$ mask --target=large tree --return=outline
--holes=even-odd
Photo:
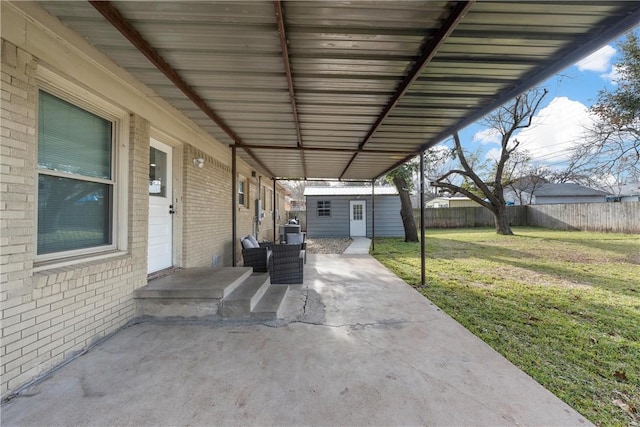
[[[640,180],[640,44],[637,32],[630,32],[624,41],[619,44],[621,59],[613,68],[617,75],[615,79],[615,90],[601,90],[595,103],[590,109],[595,119],[593,124],[587,129],[587,137],[584,144],[579,145],[573,152],[571,170],[575,173],[601,178],[608,177],[631,181]]]
[[[509,161],[521,144],[514,134],[520,130],[530,126],[543,98],[548,93],[546,89],[534,88],[518,96],[486,117],[483,122],[487,127],[494,130],[500,137],[500,153],[492,168],[485,168],[472,161],[463,147],[457,132],[453,134],[454,146],[452,153],[459,164],[458,168],[451,169],[434,180],[433,185],[446,189],[453,193],[461,193],[490,210],[494,214],[496,231],[499,234],[509,235],[513,234],[508,219],[504,194],[505,178],[508,174]]]
[[[449,170],[450,159],[451,152],[449,148],[442,144],[431,148],[424,151],[424,176],[425,202],[439,196],[438,188],[430,186],[430,183],[435,179]],[[420,182],[420,177],[417,175],[414,186],[419,188]]]
[[[414,175],[419,164],[414,160],[406,163],[387,174],[386,179],[390,182],[394,184],[399,194],[401,203],[401,210],[400,212],[403,223],[405,235],[405,242],[418,242],[417,229],[413,212],[413,208],[411,203],[410,194],[413,189]]]

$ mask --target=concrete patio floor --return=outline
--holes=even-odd
[[[2,425],[101,425],[165,426],[170,425],[319,425],[341,426],[458,425],[592,425],[580,415],[482,342],[368,255],[310,255],[305,270],[305,284],[293,288],[287,299],[286,320],[261,324],[172,324],[142,323],[126,328],[2,406]]]

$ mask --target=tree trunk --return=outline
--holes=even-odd
[[[497,210],[493,212],[495,221],[496,230],[497,234],[506,235],[513,235],[509,221],[506,207],[502,206],[497,208]]]
[[[411,203],[410,196],[407,190],[408,184],[400,177],[395,176],[393,179],[394,184],[399,194],[401,202],[401,212],[400,212],[403,224],[405,235],[405,242],[418,242],[417,230],[413,213],[413,209]]]

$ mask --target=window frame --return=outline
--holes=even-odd
[[[273,191],[270,187],[265,187],[265,195],[264,199],[265,211],[272,213],[273,213]]]
[[[239,175],[238,178],[236,193],[237,201],[238,206],[241,207],[248,208],[248,181],[246,177]],[[240,191],[240,187],[241,183],[243,188],[242,192]],[[242,201],[239,199],[242,194]]]
[[[351,218],[355,221],[362,221],[364,218],[364,207],[363,205],[358,203],[358,204],[354,203],[352,206]]]
[[[37,73],[35,108],[36,114],[35,123],[36,161],[34,165],[35,193],[35,201],[39,200],[39,177],[43,175],[82,180],[86,182],[97,182],[111,185],[112,196],[110,212],[111,219],[110,236],[111,244],[44,254],[38,254],[38,202],[34,207],[36,221],[33,238],[34,266],[35,270],[57,267],[121,254],[128,249],[128,200],[129,114],[125,111],[102,98],[56,74],[52,71],[39,65]],[[111,179],[92,178],[81,175],[39,168],[37,162],[40,118],[39,99],[41,90],[49,94],[110,122],[111,126]]]
[[[331,218],[332,211],[331,204],[331,200],[317,200],[316,203],[316,216],[319,218]],[[321,212],[325,212],[325,214],[321,214]],[[323,204],[321,207],[321,203]]]

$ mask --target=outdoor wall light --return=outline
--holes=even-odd
[[[200,168],[203,168],[204,166],[204,158],[193,158],[192,162],[194,166],[196,166]]]

